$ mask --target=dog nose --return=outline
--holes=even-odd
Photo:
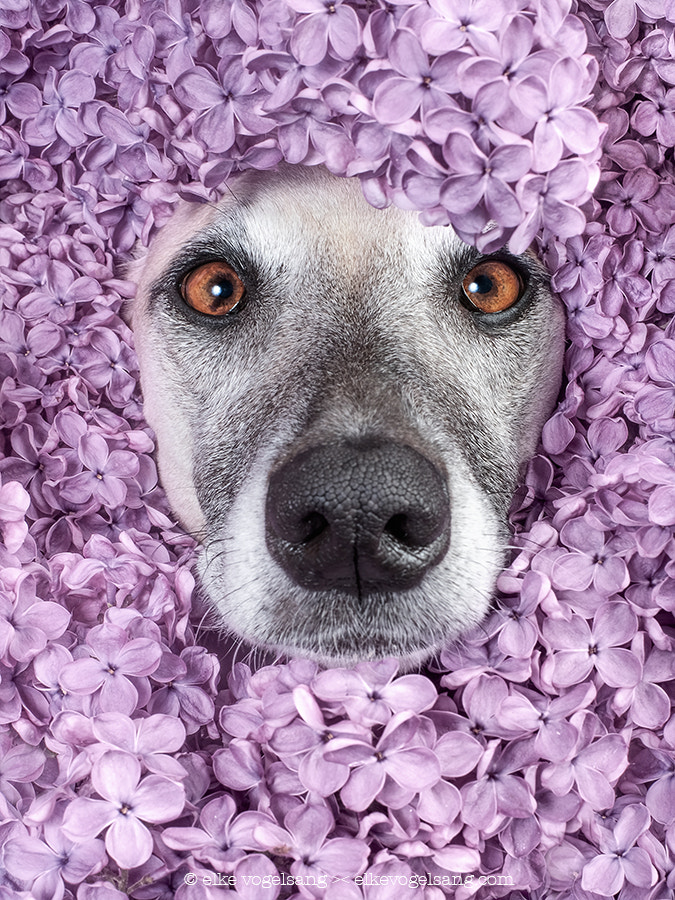
[[[450,534],[450,503],[445,479],[430,460],[409,446],[390,442],[372,442],[363,444],[343,443],[316,447],[299,453],[272,474],[268,488],[266,508],[267,545],[272,555],[292,579],[301,586],[317,590],[340,589],[362,596],[373,591],[400,590],[417,585],[427,570],[442,559],[447,550]]]

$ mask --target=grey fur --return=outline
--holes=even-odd
[[[565,317],[540,265],[531,254],[519,259],[528,274],[528,289],[517,311],[490,317],[471,313],[458,301],[463,277],[481,257],[446,228],[421,226],[414,212],[372,209],[362,198],[357,181],[334,178],[323,170],[292,166],[277,173],[246,173],[233,182],[231,195],[217,207],[186,204],[134,266],[139,287],[132,314],[148,420],[157,434],[160,475],[175,513],[203,544],[198,567],[201,583],[225,625],[250,643],[336,665],[393,655],[410,668],[485,617],[509,539],[505,516],[522,467],[533,451],[560,390]],[[317,446],[373,438],[391,440],[418,450],[445,476],[453,514],[448,553],[413,588],[356,595],[336,589],[316,591],[297,585],[272,557],[266,544],[265,507],[269,474],[301,452]],[[225,321],[204,320],[184,305],[176,288],[181,276],[205,258],[224,258],[247,280],[247,302]]]

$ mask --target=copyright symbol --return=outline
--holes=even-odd
[[[187,872],[184,877],[184,883],[187,885],[195,885],[198,879],[196,874],[191,872]]]

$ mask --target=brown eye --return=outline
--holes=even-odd
[[[499,260],[489,260],[479,264],[472,269],[463,280],[463,292],[473,307],[484,313],[494,313],[509,309],[521,296],[524,289],[524,284],[520,275],[512,268],[504,262]]]
[[[201,313],[215,317],[227,315],[235,308],[245,294],[245,287],[242,281],[233,269],[226,263],[222,261],[213,261],[200,266],[188,274],[183,280],[180,287],[182,297],[189,306]]]

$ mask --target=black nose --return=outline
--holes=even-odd
[[[267,542],[270,552],[292,579],[301,586],[314,589],[337,588],[361,595],[374,591],[399,590],[416,585],[427,570],[442,559],[447,550],[450,534],[450,506],[445,479],[431,461],[409,446],[383,442],[362,445],[346,443],[320,446],[300,453],[272,474],[268,488],[266,512]]]

